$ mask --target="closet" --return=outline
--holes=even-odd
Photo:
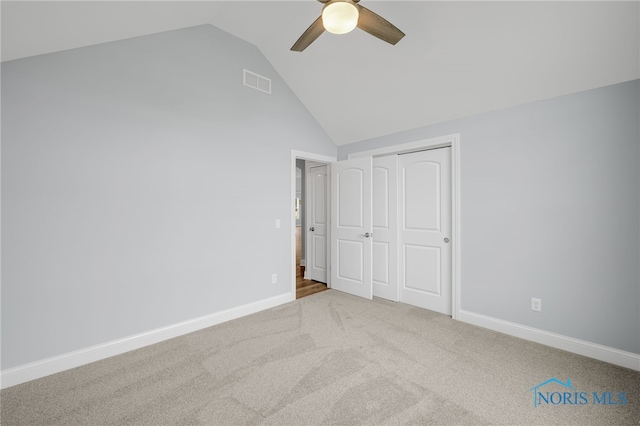
[[[376,157],[364,157],[333,163],[331,169],[331,249],[332,263],[331,278],[332,288],[368,298],[374,296],[409,304],[451,315],[452,279],[452,202],[451,147],[444,147],[422,151]]]

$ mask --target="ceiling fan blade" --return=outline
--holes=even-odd
[[[305,49],[322,34],[325,30],[322,21],[322,17],[320,16],[315,20],[293,45],[290,50],[294,51],[301,52]]]
[[[405,34],[388,21],[375,13],[364,7],[356,4],[359,12],[359,17],[357,26],[364,31],[382,40],[394,45],[403,38]]]

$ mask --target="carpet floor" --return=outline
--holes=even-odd
[[[482,425],[487,424],[640,425],[640,372],[630,370],[452,320],[447,316],[402,304],[376,299],[369,301],[330,290],[272,309],[74,369],[2,390],[0,420],[3,425],[175,425],[179,424],[236,425],[307,425],[342,424]],[[542,399],[530,389],[552,378],[559,380],[538,388]]]

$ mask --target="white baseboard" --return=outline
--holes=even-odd
[[[467,311],[460,310],[458,320],[464,322],[486,328],[520,338],[599,360],[631,369],[640,371],[640,355],[633,353],[586,341],[569,337],[522,325]]]
[[[281,295],[201,317],[116,340],[64,354],[4,370],[0,374],[0,388],[6,388],[110,357],[186,334],[287,303],[295,300],[295,292]]]

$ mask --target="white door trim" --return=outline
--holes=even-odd
[[[407,153],[427,149],[449,146],[453,147],[453,142],[458,146],[460,137],[458,133],[444,136],[401,144],[348,154],[348,159],[369,156],[373,157],[387,155]]]
[[[460,316],[460,302],[461,298],[460,289],[461,277],[460,228],[460,214],[461,210],[460,201],[460,134],[453,134],[434,138],[422,140],[370,150],[348,154],[348,159],[369,156],[379,156],[405,153],[448,146],[451,146],[451,170],[452,174],[451,178],[452,202],[452,262],[452,318],[457,320]]]
[[[307,161],[311,161],[328,164],[337,161],[337,158],[320,154],[295,150],[291,150],[291,162],[290,181],[291,185],[290,206],[290,255],[291,263],[290,267],[291,275],[291,299],[296,300],[296,241],[295,228],[296,224],[295,217],[296,179],[296,159],[301,159]],[[327,286],[330,287],[330,271],[331,267],[330,262],[327,262]],[[330,241],[330,235],[327,235],[327,240]],[[327,244],[327,250],[329,251],[330,244]],[[330,259],[328,251],[326,259]]]

